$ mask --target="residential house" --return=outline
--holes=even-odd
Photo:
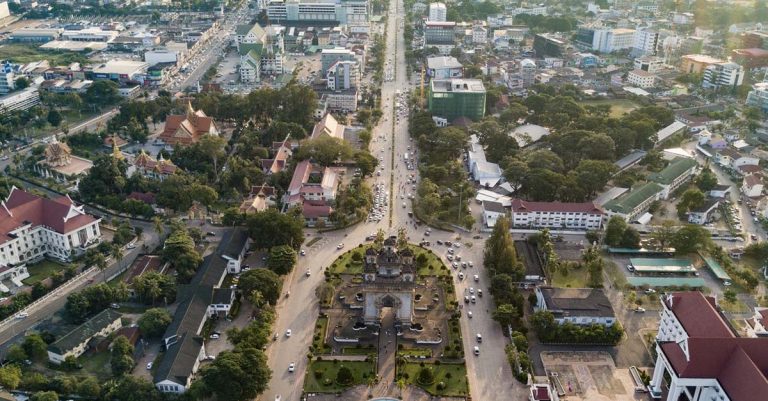
[[[718,184],[712,189],[708,192],[709,197],[721,199],[724,199],[731,193],[732,185]]]
[[[345,126],[341,124],[328,112],[318,123],[316,123],[310,136],[310,139],[316,139],[323,135],[329,136],[333,138],[344,140],[344,136]]]
[[[289,135],[284,141],[274,144],[273,145],[273,157],[270,159],[261,159],[262,169],[265,174],[270,175],[283,171],[287,166],[288,161],[292,156],[293,152],[289,140]]]
[[[540,228],[563,229],[594,230],[600,230],[604,216],[603,210],[592,202],[574,203],[552,202],[531,202],[513,198],[511,206],[511,227],[518,228]]]
[[[569,323],[580,325],[598,324],[611,327],[617,320],[610,302],[602,289],[576,288],[558,288],[543,286],[535,289],[537,302],[535,307],[536,311],[550,311],[558,324]]]
[[[719,200],[715,198],[707,199],[703,205],[693,210],[688,213],[688,221],[689,223],[702,225],[711,222],[714,218],[713,214],[717,209],[720,204]]]
[[[762,307],[756,307],[754,310],[754,314],[751,318],[745,319],[745,337],[755,338],[762,337],[768,337],[768,308]]]
[[[742,165],[737,168],[735,172],[743,177],[752,174],[759,174],[763,172],[763,168],[758,165],[754,165],[748,164],[746,165]]]
[[[427,67],[426,74],[431,79],[440,79],[463,78],[463,66],[455,57],[447,56],[436,56],[427,58]]]
[[[326,225],[329,221],[330,214],[333,210],[331,204],[335,199],[339,182],[338,176],[334,170],[328,167],[322,167],[306,160],[299,163],[296,167],[284,199],[284,204],[286,208],[301,206],[304,217],[309,226],[313,226],[321,221]]]
[[[750,165],[755,166],[759,166],[759,158],[744,154],[732,148],[729,147],[724,149],[718,150],[715,154],[715,162],[721,166],[728,169],[737,169],[742,166]]]
[[[67,262],[75,254],[82,254],[87,248],[100,244],[101,236],[99,225],[100,220],[86,213],[83,206],[76,206],[69,196],[62,196],[51,199],[43,198],[12,186],[9,196],[1,203],[0,214],[0,267],[11,267],[38,260],[45,256]]]
[[[504,207],[502,203],[491,201],[482,201],[483,215],[483,222],[486,227],[490,228],[494,227],[498,219],[502,217],[506,216],[507,212],[506,208]]]
[[[666,199],[686,182],[697,174],[698,164],[695,160],[687,158],[677,158],[671,162],[668,166],[659,172],[650,175],[649,179],[659,184],[662,188],[661,199]]]
[[[122,327],[121,318],[121,314],[112,309],[105,309],[76,328],[49,345],[47,349],[48,359],[51,363],[58,365],[64,362],[67,357],[77,358],[88,350],[91,340],[97,337],[105,337]]]
[[[242,203],[239,210],[244,214],[252,214],[264,211],[268,208],[274,206],[276,203],[275,194],[276,196],[275,188],[264,184],[252,187],[249,195]]]
[[[745,176],[742,183],[741,190],[742,194],[747,197],[754,198],[761,196],[764,188],[763,177],[761,174],[752,174]]]
[[[219,133],[213,118],[209,117],[201,110],[195,110],[189,102],[187,109],[186,114],[178,115],[169,115],[166,119],[164,129],[158,138],[167,145],[172,146],[183,146],[190,145],[197,142],[205,135],[211,135],[218,136]]]
[[[656,338],[656,363],[649,388],[652,397],[666,401],[687,400],[707,400],[750,401],[755,399],[755,394],[768,394],[768,352],[768,340],[761,338],[740,338],[718,308],[716,299],[697,292],[678,292],[663,296],[659,331]]]
[[[634,222],[647,210],[653,202],[660,199],[664,189],[662,186],[654,182],[649,182],[632,189],[630,192],[625,193],[617,198],[610,200],[603,205],[607,218],[617,215],[623,218],[628,222]]]

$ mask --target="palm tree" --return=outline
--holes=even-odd
[[[105,271],[108,266],[106,259],[102,253],[96,253],[93,257],[93,264],[95,264],[98,269],[103,273],[104,277],[104,281],[106,282],[106,275]]]
[[[157,232],[159,237],[163,237],[162,236],[164,232],[164,225],[162,221],[159,216],[154,216],[152,220],[152,222],[154,226],[155,231]]]
[[[396,384],[399,390],[400,394],[400,398],[402,399],[402,393],[405,387],[406,387],[406,383],[405,379],[401,377],[401,378],[397,380]]]

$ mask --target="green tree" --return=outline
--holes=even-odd
[[[490,237],[486,243],[484,254],[484,265],[493,274],[508,274],[513,277],[521,278],[523,272],[522,267],[518,261],[513,241],[509,232],[509,220],[505,218],[500,218],[497,221]]]
[[[185,228],[175,228],[166,240],[162,253],[164,260],[168,262],[175,268],[178,273],[178,280],[182,282],[187,282],[191,278],[202,261],[202,258],[195,248],[194,242]]]
[[[357,167],[360,168],[360,172],[363,177],[371,175],[376,169],[378,165],[378,159],[366,151],[357,151],[354,156],[354,160]]]
[[[420,384],[425,385],[429,385],[434,383],[435,379],[433,371],[430,367],[425,366],[420,369],[416,381]]]
[[[692,211],[704,205],[706,201],[706,195],[702,191],[697,188],[692,188],[685,191],[682,196],[677,206],[678,217],[684,218],[688,212]]]
[[[267,365],[266,357],[262,351],[251,348],[237,348],[233,351],[224,351],[217,356],[216,360],[202,371],[202,379],[207,393],[214,395],[220,400],[243,401],[255,398],[265,390],[271,377],[271,373]]]
[[[265,211],[248,216],[246,223],[254,247],[260,249],[271,248],[275,246],[288,245],[296,249],[300,246],[304,239],[303,229],[304,223],[302,219],[290,213],[283,214],[273,209],[268,209]]]
[[[138,324],[141,331],[144,336],[150,338],[155,338],[161,336],[172,321],[172,317],[167,310],[160,308],[153,308],[144,312],[138,320]]]
[[[25,89],[30,86],[29,80],[25,77],[21,76],[23,77],[18,77],[15,81],[15,86],[16,90],[21,90]]]
[[[337,372],[336,383],[343,385],[349,385],[354,381],[354,377],[350,368],[346,366],[341,366]]]
[[[153,305],[159,300],[163,300],[166,304],[174,301],[176,294],[176,284],[171,276],[152,271],[141,275],[135,278],[131,284],[137,296],[145,303]]]
[[[267,262],[267,267],[271,270],[279,275],[284,275],[289,273],[295,265],[297,261],[297,254],[295,249],[287,245],[279,245],[271,248]]]
[[[329,136],[330,135],[320,135],[319,137],[304,141],[296,156],[296,160],[305,160],[310,159],[323,166],[329,166],[338,161],[346,161],[352,159],[354,152],[350,144],[342,139]]]
[[[637,249],[640,247],[641,236],[637,230],[631,227],[627,227],[627,228],[624,232],[619,245],[624,248]]]
[[[507,326],[515,325],[518,321],[520,316],[516,307],[512,305],[508,304],[500,304],[492,314],[493,319],[497,321],[502,327],[506,331]]]
[[[604,243],[610,246],[620,246],[622,239],[627,228],[627,225],[625,220],[619,216],[612,216],[609,220],[606,226]]]
[[[31,401],[59,401],[59,397],[56,391],[38,391],[33,394],[29,399]]]
[[[50,125],[54,127],[58,127],[61,123],[63,121],[63,117],[61,115],[58,111],[54,109],[50,109],[48,112],[47,116],[47,120]]]
[[[718,180],[716,175],[709,168],[705,168],[698,176],[695,181],[697,187],[703,192],[707,192],[715,188],[718,184]]]
[[[25,352],[30,359],[37,361],[44,361],[47,357],[47,345],[40,335],[35,333],[26,336],[22,345]]]
[[[18,365],[11,364],[7,364],[4,366],[0,367],[0,385],[5,389],[10,390],[14,390],[18,387],[21,382],[21,370]]]
[[[7,360],[16,363],[21,363],[28,358],[27,354],[22,346],[18,344],[14,344],[9,347],[6,357]]]
[[[131,375],[126,375],[115,380],[105,383],[103,391],[100,400],[109,401],[161,401],[165,399],[152,383],[143,378],[135,377]]]
[[[655,226],[650,236],[654,240],[658,243],[661,249],[667,248],[667,247],[673,239],[678,228],[673,220],[664,220],[659,226]]]
[[[732,289],[729,288],[724,291],[724,298],[727,302],[732,304],[736,302],[737,300],[737,293]]]
[[[110,364],[113,376],[120,377],[131,371],[135,365],[132,355],[134,351],[134,347],[129,342],[125,336],[118,336],[112,343],[112,347],[110,360]]]
[[[671,240],[671,244],[678,253],[688,253],[693,252],[699,249],[706,249],[711,243],[711,236],[709,231],[699,225],[687,224],[678,229],[673,236]]]
[[[87,90],[84,99],[89,104],[101,106],[103,105],[108,106],[117,103],[120,99],[118,84],[110,80],[96,80]]]
[[[282,288],[282,281],[277,273],[271,270],[265,269],[253,269],[241,274],[238,286],[239,290],[244,294],[250,294],[254,291],[259,291],[263,297],[265,301],[273,305],[277,304]]]

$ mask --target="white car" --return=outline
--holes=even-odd
[[[306,276],[309,276],[307,277],[311,276],[311,272],[308,268],[307,270],[306,272]]]
[[[286,337],[291,337],[292,333],[291,329],[287,329],[286,332]]]
[[[19,319],[24,319],[28,317],[30,315],[26,312],[20,312],[16,314],[16,318]]]
[[[295,370],[295,363],[293,362],[291,362],[288,367],[288,372],[293,373]]]
[[[146,368],[147,370],[151,370],[153,366],[153,362],[151,361],[147,363]]]
[[[479,355],[480,354],[480,350],[479,346],[474,346],[473,348],[473,352],[475,355]]]
[[[479,282],[479,275],[474,275],[473,277],[475,282]]]
[[[210,335],[211,340],[212,339],[219,339],[220,337],[220,335],[218,334],[214,334],[216,333]]]
[[[468,311],[467,314],[468,318],[472,318],[473,316],[472,312],[470,311]]]
[[[337,245],[337,249],[339,250],[343,248],[345,246],[343,245],[345,244],[341,243]]]
[[[281,401],[281,394],[280,396],[279,394],[275,396],[275,401]]]

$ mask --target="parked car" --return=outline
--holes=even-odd
[[[293,373],[295,370],[295,363],[293,362],[291,362],[288,367],[288,372]]]
[[[147,370],[151,370],[151,369],[153,366],[153,362],[151,361],[147,363],[146,368]]]
[[[479,355],[480,354],[480,350],[479,346],[474,346],[473,348],[473,352],[475,355]]]

